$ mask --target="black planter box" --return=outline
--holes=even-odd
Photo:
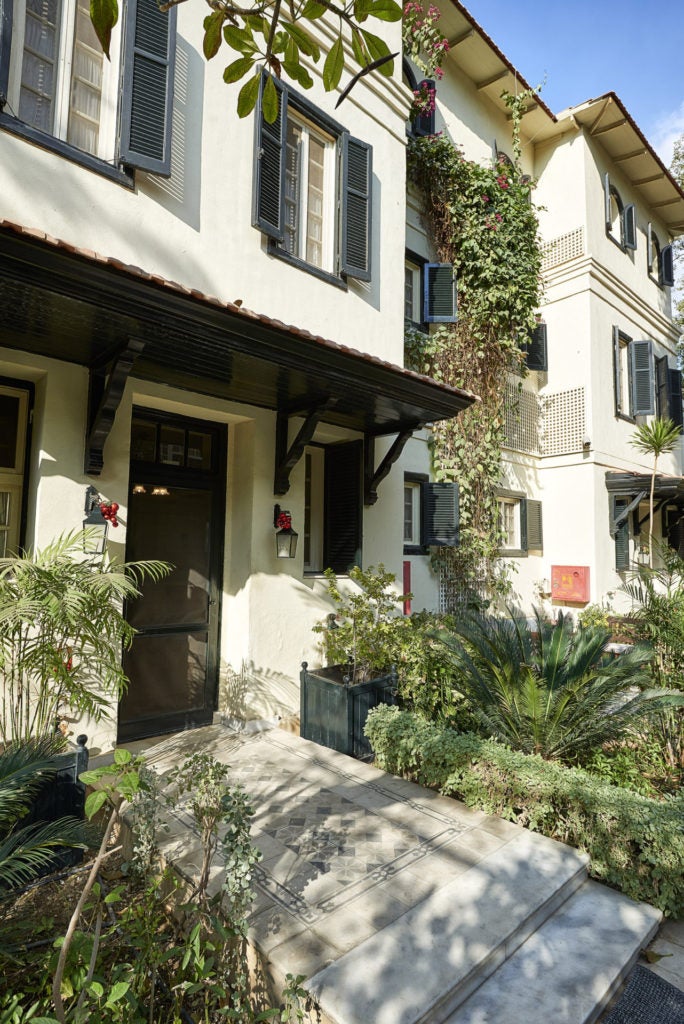
[[[396,704],[397,677],[394,669],[387,675],[361,683],[345,684],[342,677],[346,666],[319,669],[309,673],[307,663],[303,662],[300,677],[300,735],[321,745],[362,760],[372,759],[372,749],[363,732],[369,710],[380,704]]]
[[[87,736],[79,735],[76,748],[57,754],[54,759],[57,766],[56,774],[45,782],[35,799],[28,814],[21,823],[22,826],[40,822],[48,824],[68,816],[83,820],[85,816],[84,812],[86,791],[85,785],[79,781],[79,775],[87,770],[89,756],[86,746]],[[44,874],[78,864],[83,860],[83,849],[64,847],[56,851],[50,865],[45,867]]]

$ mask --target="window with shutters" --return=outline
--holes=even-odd
[[[123,26],[115,26],[107,61],[91,24],[89,0],[4,0],[0,22],[0,126],[96,170],[130,182],[122,167],[136,167],[167,176],[170,172],[170,141],[176,12],[162,13],[155,0],[127,0],[123,10]]]
[[[669,366],[667,355],[655,359],[656,415],[662,419],[670,419],[679,426],[681,433],[683,425],[682,392],[682,375],[680,369]]]
[[[538,500],[527,498],[522,492],[500,491],[497,497],[497,510],[500,535],[500,554],[507,557],[526,556],[531,552],[541,555],[543,548],[542,503]]]
[[[653,415],[655,411],[655,367],[653,355],[653,343],[649,340],[633,340],[617,327],[613,327],[613,352],[615,416],[632,421],[639,415]]]
[[[0,380],[0,559],[18,550],[21,540],[21,527],[31,392],[29,388]]]
[[[404,473],[403,525],[403,555],[420,554],[426,554],[428,550],[424,542],[425,532],[425,526],[423,516],[425,504],[424,489],[429,486],[429,478],[426,474],[410,473]]]
[[[652,224],[648,223],[647,263],[649,277],[660,287],[672,287],[674,283],[674,261],[672,245],[661,246],[658,237],[653,229]]]
[[[361,565],[362,525],[362,442],[307,446],[304,453],[305,473],[304,518],[304,571],[313,575],[331,567],[337,574],[346,574],[355,565]]]
[[[278,115],[274,123],[266,122],[259,100],[255,121],[255,147],[252,224],[268,237],[270,252],[318,275],[341,284],[345,276],[367,281],[371,280],[372,148],[367,144],[351,137],[345,129],[274,78],[278,99]]]
[[[604,175],[604,185],[605,224],[607,236],[623,250],[636,250],[637,246],[636,227],[636,209],[634,204],[624,204],[619,192],[610,179],[609,173]]]
[[[457,288],[452,264],[433,263],[407,249],[405,256],[404,318],[414,327],[426,331],[430,323],[457,322]]]

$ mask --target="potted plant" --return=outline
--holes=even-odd
[[[361,759],[372,757],[370,745],[363,732],[369,709],[381,703],[396,704],[397,677],[396,669],[400,632],[404,623],[399,606],[409,595],[398,595],[391,589],[396,578],[379,563],[376,571],[372,566],[366,571],[354,566],[348,575],[355,587],[344,593],[333,570],[327,570],[328,591],[337,609],[313,628],[321,637],[321,645],[326,666],[311,672],[304,661],[300,677],[300,736]]]

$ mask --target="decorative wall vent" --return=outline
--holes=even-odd
[[[509,383],[506,388],[505,411],[506,447],[517,451],[535,455],[541,454],[540,435],[540,404],[538,396],[532,392],[521,390],[514,384]]]
[[[542,244],[542,272],[546,271],[585,254],[584,228],[581,227]]]
[[[544,396],[542,400],[542,418],[541,451],[543,456],[560,455],[582,452],[586,433],[585,418],[585,394],[583,386]]]

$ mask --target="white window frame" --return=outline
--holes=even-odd
[[[74,37],[78,0],[58,0],[57,31],[57,43],[54,61],[56,80],[53,96],[52,129],[44,134],[67,143],[72,76]],[[108,163],[116,162],[117,132],[117,109],[119,89],[121,46],[121,17],[112,32],[110,51],[111,61],[103,56],[102,87],[97,152],[90,154]],[[13,14],[13,30],[8,93],[8,110],[18,116],[19,112],[25,37],[26,15],[26,0],[15,0]]]
[[[422,313],[423,267],[406,257],[405,262],[404,293],[404,318],[414,324],[422,324]],[[409,275],[411,279],[411,285],[412,291],[410,316],[408,308],[409,298],[408,299]]]
[[[500,534],[500,550],[504,553],[521,552],[522,537],[521,524],[522,501],[520,497],[505,496],[499,495],[497,499],[497,511]],[[506,528],[505,517],[510,517],[512,521],[512,530]]]
[[[287,119],[288,137],[291,125],[296,125],[301,131],[299,159],[299,184],[297,202],[296,243],[294,253],[285,241],[281,246],[288,254],[317,269],[330,274],[336,272],[335,261],[337,176],[337,140],[313,121],[303,115],[299,111],[288,106]],[[321,257],[320,265],[308,259],[307,244],[308,239],[310,142],[312,137],[324,146],[323,167],[323,187]],[[283,200],[286,211],[290,201],[286,193]],[[288,229],[286,216],[284,227],[287,236]],[[287,173],[287,146],[286,142],[286,177]]]
[[[0,532],[3,536],[3,543],[0,543],[0,556],[18,548],[20,541],[25,460],[28,429],[30,396],[27,390],[10,385],[0,384],[0,395],[8,395],[19,399],[17,440],[14,460],[12,466],[0,467],[0,494],[8,493],[10,504],[8,524],[0,524]]]
[[[404,481],[403,530],[403,542],[405,546],[417,547],[421,545],[422,524],[421,519],[421,485],[419,481],[409,480]]]

